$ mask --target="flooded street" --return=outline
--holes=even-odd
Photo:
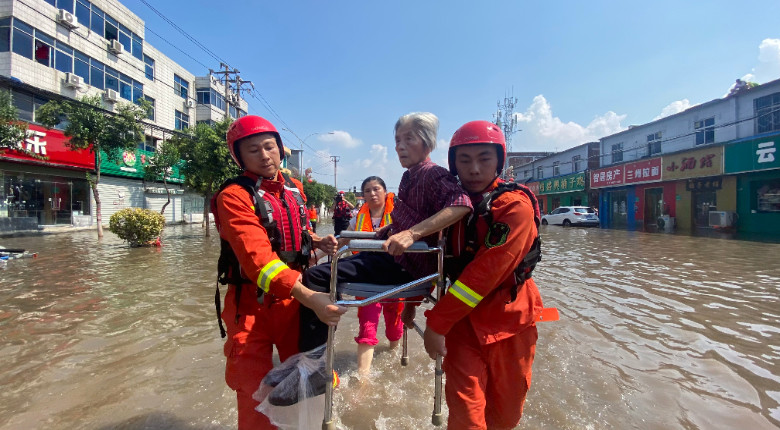
[[[533,380],[520,429],[771,429],[780,427],[780,244],[595,229],[578,229],[547,226],[542,229],[544,258],[534,273],[546,306],[560,309],[561,321],[540,324]],[[109,232],[99,244],[93,232],[0,239],[2,246],[37,251],[39,258],[14,260],[0,274],[0,429],[235,429],[235,396],[224,384],[224,361],[213,301],[219,240],[214,229],[207,239],[198,225],[166,227],[163,249],[129,248]],[[416,335],[410,338],[410,366],[400,367],[398,351],[387,351],[387,341],[379,340],[371,383],[354,384],[356,312],[351,309],[339,327],[336,367],[343,376],[334,401],[340,429],[432,429],[433,366]]]

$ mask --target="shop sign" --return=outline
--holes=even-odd
[[[725,173],[732,173],[773,169],[780,168],[780,135],[750,140],[725,146]]]
[[[33,124],[28,124],[27,139],[17,144],[17,148],[0,149],[0,159],[7,159],[26,163],[68,167],[91,170],[95,168],[95,160],[89,149],[70,150],[67,145],[69,138],[64,135],[62,131],[54,129],[49,129]]]
[[[145,174],[145,166],[149,163],[151,158],[155,155],[154,151],[150,151],[136,149],[123,151],[117,160],[110,160],[105,152],[101,150],[101,173],[110,175],[135,178],[143,178]],[[183,177],[179,170],[179,166],[174,166],[169,173],[167,180],[172,183],[183,183]]]
[[[555,178],[547,179],[539,182],[539,194],[543,195],[546,194],[552,194],[579,191],[583,191],[585,188],[585,172]]]
[[[540,191],[539,190],[540,186],[539,182],[533,182],[525,184],[534,194],[538,196]]]
[[[635,183],[654,182],[661,181],[662,173],[662,161],[660,157],[624,164],[624,172],[625,184]]]
[[[718,146],[699,149],[662,157],[662,176],[664,181],[671,180],[721,175],[723,172],[723,146]]]
[[[148,187],[144,190],[148,193],[153,194],[166,194],[168,193],[164,187]],[[184,191],[183,189],[169,189],[170,193],[170,194],[177,195],[181,195],[185,192]]]
[[[686,191],[711,191],[720,190],[722,187],[722,177],[717,177],[715,178],[693,179],[688,179],[686,183]]]
[[[611,186],[622,185],[624,182],[624,164],[607,168],[598,169],[590,171],[590,188],[599,188]]]

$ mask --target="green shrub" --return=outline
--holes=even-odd
[[[133,246],[140,246],[145,245],[159,237],[163,229],[165,222],[165,217],[158,212],[146,209],[134,208],[126,208],[115,213],[111,216],[109,226],[110,231]]]

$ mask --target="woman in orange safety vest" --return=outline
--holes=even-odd
[[[358,345],[357,349],[358,371],[361,376],[367,376],[372,363],[374,347],[378,342],[376,334],[381,312],[385,316],[385,334],[390,342],[390,349],[395,348],[403,333],[403,324],[400,317],[403,309],[403,303],[398,300],[393,300],[374,304],[358,308],[359,332],[355,340]],[[370,176],[362,182],[361,189],[366,203],[362,205],[356,217],[351,220],[348,230],[355,231],[377,231],[392,222],[390,215],[393,209],[394,194],[387,192],[385,183],[380,177]]]

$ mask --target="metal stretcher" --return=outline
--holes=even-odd
[[[360,307],[376,303],[386,299],[418,297],[422,296],[435,303],[442,296],[445,283],[444,272],[444,239],[440,233],[438,246],[430,247],[427,243],[420,241],[414,243],[405,252],[410,253],[437,253],[438,272],[402,285],[388,285],[365,283],[347,283],[337,284],[337,264],[340,257],[352,255],[352,252],[386,252],[381,248],[385,240],[375,240],[373,232],[342,231],[340,238],[351,239],[349,244],[341,248],[331,261],[331,286],[330,290],[331,300],[339,305],[347,307]],[[441,407],[442,401],[442,357],[437,355],[435,362],[434,401],[432,416],[432,424],[439,427],[443,422]],[[335,430],[335,423],[333,417],[333,386],[329,383],[326,388],[324,416],[322,430]],[[332,374],[333,368],[335,327],[329,327],[326,350],[326,375]],[[408,363],[407,330],[404,326],[401,364],[405,367]],[[355,297],[367,297],[361,300],[336,300],[338,293]],[[422,336],[423,330],[415,323],[415,330]],[[431,287],[435,285],[435,292],[431,292]]]

